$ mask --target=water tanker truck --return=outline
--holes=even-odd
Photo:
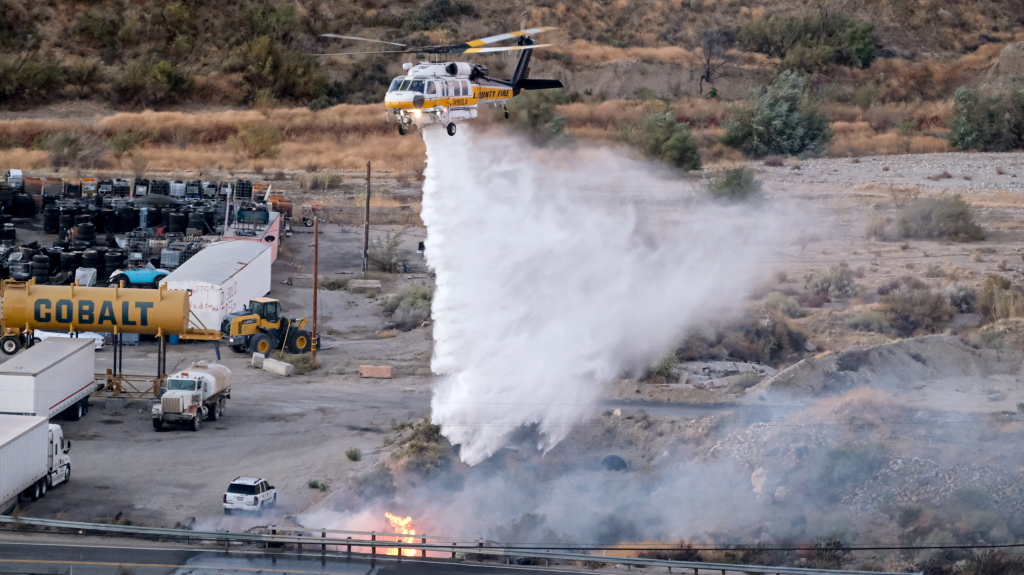
[[[216,421],[223,415],[226,404],[226,400],[230,398],[230,370],[222,365],[200,361],[193,364],[185,370],[168,376],[166,383],[166,392],[162,395],[159,403],[152,407],[153,426],[155,430],[161,430],[165,424],[185,424],[193,431],[199,430],[204,419]]]
[[[133,333],[163,336],[176,335],[192,339],[220,340],[220,330],[198,330],[189,328],[189,295],[185,290],[170,290],[163,286],[156,290],[141,290],[116,287],[96,287],[36,285],[35,279],[24,282],[9,280],[2,281],[2,319],[3,331],[0,337],[0,350],[8,356],[33,343],[32,330],[64,332],[90,331],[95,332]]]

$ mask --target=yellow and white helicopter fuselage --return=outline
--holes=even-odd
[[[385,97],[386,113],[389,121],[394,120],[399,123],[399,131],[404,134],[410,125],[423,126],[438,124],[446,128],[454,136],[455,122],[477,118],[480,104],[502,105],[514,96],[513,87],[485,77],[478,67],[464,62],[422,63],[408,68],[408,75],[394,78]]]

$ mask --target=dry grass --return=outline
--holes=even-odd
[[[877,133],[868,122],[833,122],[832,127],[834,134],[829,150],[830,156],[850,156],[929,153],[950,152],[952,148],[947,139],[926,135],[903,136],[895,129],[884,133]]]

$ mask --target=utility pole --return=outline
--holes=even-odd
[[[368,251],[369,237],[370,215],[371,181],[371,162],[367,161],[366,188],[365,220],[364,225],[364,244],[362,270],[365,273],[368,269]]]
[[[315,364],[318,342],[318,333],[317,329],[318,309],[318,261],[319,243],[318,218],[314,211],[314,224],[313,228],[314,236],[313,288],[312,311],[312,325],[311,350],[312,358]]]

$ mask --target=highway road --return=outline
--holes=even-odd
[[[493,574],[508,575],[577,572],[570,569],[524,567],[437,560],[405,558],[400,562],[393,558],[370,560],[364,556],[354,555],[351,561],[342,556],[321,556],[315,553],[274,552],[268,553],[234,550],[193,549],[186,546],[138,546],[138,541],[122,544],[116,540],[88,543],[48,541],[35,541],[26,536],[14,541],[0,541],[0,574],[51,575],[251,575],[303,574],[400,575],[466,575]]]

